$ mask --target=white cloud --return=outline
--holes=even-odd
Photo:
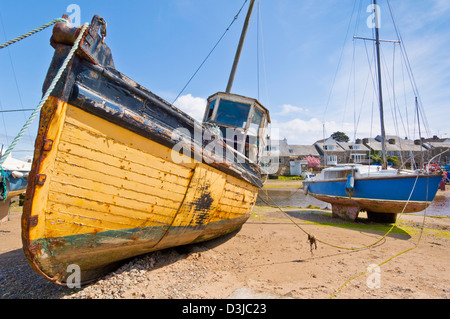
[[[311,145],[318,140],[323,139],[324,127],[323,122],[316,118],[314,118],[307,120],[303,120],[299,118],[295,118],[291,120],[285,121],[273,120],[271,127],[272,130],[277,129],[279,133],[279,138],[287,138],[288,142],[292,144],[307,145]],[[353,136],[353,124],[346,123],[342,124],[332,121],[325,123],[325,137],[330,136],[333,132],[340,131],[344,131],[348,136]]]
[[[279,113],[278,114],[283,116],[286,115],[294,115],[300,113],[308,113],[306,112],[308,111],[301,107],[294,106],[290,104],[286,104],[282,105],[282,111]]]
[[[432,10],[431,12],[433,16],[442,15],[446,13],[446,12],[450,10],[450,1],[446,0],[436,0],[432,1],[434,2],[432,6]]]
[[[190,94],[180,96],[174,104],[174,105],[195,119],[201,122],[203,119],[204,112],[208,101],[204,98],[199,97],[195,97]]]

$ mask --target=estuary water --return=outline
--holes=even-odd
[[[331,205],[316,199],[311,196],[306,196],[302,189],[263,189],[258,193],[264,200],[270,203],[271,198],[279,207],[300,207],[307,208],[309,205],[318,207],[322,209],[327,208],[331,209]],[[447,191],[438,190],[435,198],[431,204],[427,209],[427,216],[450,216],[450,186],[447,185]],[[256,204],[263,206],[268,205],[258,197]],[[423,214],[423,212],[419,212],[418,214]]]

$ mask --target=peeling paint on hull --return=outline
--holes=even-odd
[[[65,284],[70,275],[67,266],[74,264],[80,267],[82,283],[92,281],[113,268],[116,263],[131,257],[166,248],[200,242],[230,233],[246,222],[256,201],[257,193],[262,184],[259,167],[253,163],[222,162],[212,153],[195,153],[205,147],[192,139],[173,136],[172,131],[180,127],[191,133],[199,126],[202,132],[207,129],[179,110],[114,69],[110,50],[99,36],[100,19],[96,16],[66,72],[41,111],[34,156],[27,189],[22,218],[22,238],[25,255],[33,269],[44,278],[59,284]],[[57,43],[55,35],[59,27],[57,23],[51,43],[55,48],[55,54],[44,85],[44,91],[51,81],[71,47],[69,43]],[[181,141],[192,150],[190,155],[178,154],[178,162],[173,159],[172,147]]]
[[[132,257],[171,247],[170,245],[158,242],[166,229],[159,227],[148,227],[148,228],[101,232],[94,235],[90,233],[56,238],[42,238],[31,242],[31,246],[35,249],[36,262],[41,270],[45,270],[44,277],[59,284],[64,284],[68,276],[72,274],[70,265],[79,265],[81,272],[81,283],[85,284],[96,279],[120,265],[120,262]],[[191,241],[192,233],[199,234],[197,227],[172,227],[165,237],[172,242],[177,242],[181,244],[193,243],[208,240],[225,235],[238,229],[248,219],[249,215],[225,221],[213,222],[206,226],[196,240]]]

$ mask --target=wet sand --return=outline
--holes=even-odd
[[[363,214],[355,224],[333,218],[328,211],[287,208],[282,211],[270,207],[256,206],[248,222],[239,230],[222,238],[199,244],[170,249],[135,258],[120,268],[94,283],[78,288],[70,289],[53,284],[35,274],[25,260],[21,247],[20,208],[13,208],[10,222],[0,224],[0,299],[27,298],[52,299],[67,298],[150,299],[161,298],[165,299],[246,298],[290,298],[313,299],[333,298],[342,299],[417,299],[421,298],[448,299],[450,295],[450,217],[427,217],[421,238],[423,216],[414,215],[402,216],[397,226],[387,237],[382,238],[391,226],[369,223]],[[305,232],[313,235],[319,241],[312,251]],[[385,263],[374,271],[365,273],[370,265]],[[356,250],[345,249],[370,245],[378,241],[377,245]],[[392,257],[409,249],[410,250],[387,262]],[[344,285],[350,278],[363,274]]]

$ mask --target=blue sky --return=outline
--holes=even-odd
[[[279,130],[279,138],[286,137],[291,144],[310,144],[323,137],[323,127],[327,136],[338,130],[346,132],[351,138],[374,137],[379,133],[379,120],[374,108],[373,82],[367,64],[373,62],[366,52],[372,53],[372,44],[361,40],[352,41],[352,36],[372,37],[366,22],[370,15],[366,10],[371,1],[335,0],[260,0],[259,10],[255,7],[232,92],[257,98],[271,110],[272,127]],[[245,0],[176,0],[80,1],[72,0],[20,1],[0,0],[0,42],[2,43],[67,13],[71,4],[79,5],[81,22],[90,22],[94,14],[104,17],[108,24],[107,43],[111,48],[117,69],[166,100],[172,102],[207,55],[243,4]],[[428,134],[449,137],[450,71],[450,0],[390,0],[402,36],[427,119]],[[53,49],[49,44],[51,28],[0,51],[0,106],[2,110],[34,108],[40,100],[42,84],[53,54]],[[196,118],[201,119],[206,98],[216,92],[225,90],[248,3],[225,37],[175,104]],[[417,139],[417,128],[413,130],[414,114],[414,97],[411,93],[409,76],[403,71],[400,49],[389,43],[384,43],[382,48],[386,99],[386,123],[388,134]],[[0,142],[7,147],[32,112],[0,113]],[[37,118],[13,153],[16,158],[25,158],[33,148],[38,122]],[[396,38],[385,0],[381,0],[381,38],[390,40]],[[395,77],[395,104],[391,82]],[[395,115],[397,126],[387,118]],[[258,20],[260,37],[257,42]]]

